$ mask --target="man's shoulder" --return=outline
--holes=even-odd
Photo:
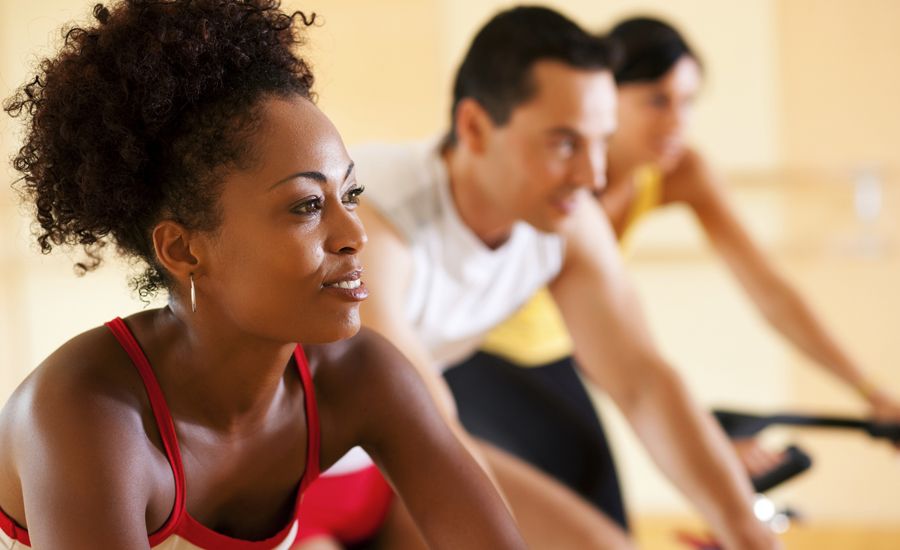
[[[605,263],[621,256],[617,240],[608,218],[597,201],[585,197],[578,205],[571,217],[559,233],[564,243],[564,265],[573,265],[580,264],[585,261],[594,262],[602,258],[601,263]]]

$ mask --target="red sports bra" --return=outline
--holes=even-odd
[[[288,550],[296,540],[299,527],[298,514],[301,497],[306,489],[319,475],[320,436],[318,414],[312,381],[305,355],[301,346],[297,345],[294,351],[294,356],[303,385],[308,436],[306,466],[296,497],[292,521],[276,534],[263,541],[248,541],[227,536],[206,527],[190,516],[186,510],[185,476],[173,421],[162,392],[148,360],[130,330],[120,317],[105,323],[131,359],[142,378],[161,437],[167,457],[175,478],[175,501],[172,513],[161,528],[149,536],[150,546],[155,550],[192,550],[196,549],[249,550]],[[0,510],[0,548],[30,548],[29,533]]]

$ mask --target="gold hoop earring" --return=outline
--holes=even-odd
[[[193,274],[191,272],[190,276],[190,288],[191,308],[192,312],[197,312],[196,293],[195,286],[193,278]]]

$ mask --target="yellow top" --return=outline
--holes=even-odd
[[[561,315],[548,290],[543,287],[524,306],[503,323],[488,333],[481,347],[482,351],[497,355],[522,366],[535,366],[547,364],[571,355],[573,346]],[[637,170],[635,177],[635,198],[628,213],[619,246],[625,247],[637,221],[660,205],[662,174],[656,167],[646,166]]]

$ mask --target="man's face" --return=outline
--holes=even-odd
[[[610,71],[577,69],[558,61],[547,60],[536,63],[531,70],[532,85],[536,88],[533,97],[516,106],[506,124],[492,127],[486,140],[485,164],[489,177],[484,179],[486,187],[483,192],[491,198],[491,205],[516,220],[522,220],[545,232],[557,232],[574,209],[578,201],[601,189],[605,184],[607,142],[616,125],[616,88]]]

